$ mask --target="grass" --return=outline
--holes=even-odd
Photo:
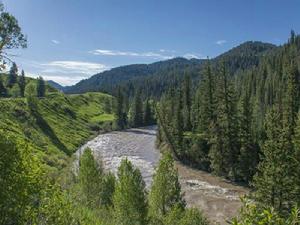
[[[101,114],[100,114],[91,118],[91,122],[97,123],[102,122],[110,121],[114,120],[114,115],[105,113]]]
[[[77,95],[65,95],[59,92],[52,92],[47,95],[47,97],[37,100],[37,112],[30,109],[25,98],[0,98],[0,132],[6,135],[24,139],[35,147],[37,156],[41,158],[47,168],[53,172],[57,172],[67,164],[68,156],[75,152],[77,148],[83,144],[93,135],[94,135],[105,126],[112,123],[114,117],[111,111],[111,107],[112,97],[108,95],[100,93],[89,93]]]

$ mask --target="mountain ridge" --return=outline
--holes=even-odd
[[[188,71],[192,74],[192,77],[198,77],[199,73],[203,64],[208,59],[188,59],[181,57],[179,57],[147,64],[133,64],[116,67],[106,71],[93,75],[89,78],[80,81],[74,85],[59,88],[66,93],[83,93],[92,91],[96,92],[99,91],[113,94],[116,86],[121,86],[137,80],[143,80],[145,81],[153,79],[157,76],[162,76],[162,74],[178,73],[182,74]],[[278,48],[276,45],[258,41],[247,41],[211,59],[212,63],[216,63],[222,61],[226,62],[228,64],[230,72],[234,73],[238,69],[245,69],[258,64],[260,58],[271,51]],[[171,79],[181,79],[180,75],[165,75]],[[166,83],[161,91],[165,91],[168,86]]]

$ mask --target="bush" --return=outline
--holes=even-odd
[[[296,207],[294,207],[288,215],[283,216],[278,214],[273,208],[269,207],[263,207],[256,204],[248,199],[243,199],[243,206],[240,213],[240,216],[233,219],[231,223],[233,225],[252,225],[256,224],[263,225],[295,225],[300,224],[300,210]]]

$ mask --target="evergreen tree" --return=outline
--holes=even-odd
[[[25,95],[25,89],[26,83],[24,70],[22,70],[21,75],[19,78],[19,84],[21,95],[21,97],[24,97]]]
[[[103,177],[102,187],[101,198],[101,204],[107,207],[108,207],[112,206],[113,202],[113,194],[115,190],[116,179],[114,175],[115,174],[109,173]]]
[[[44,79],[40,76],[39,78],[38,76],[37,83],[37,97],[45,97],[46,89],[46,87]]]
[[[211,165],[216,174],[223,175],[229,178],[235,180],[237,175],[237,168],[238,162],[237,157],[239,153],[238,129],[237,124],[238,119],[237,117],[236,102],[236,98],[235,94],[234,89],[226,71],[224,62],[220,70],[217,81],[217,104],[218,104],[216,121],[214,123],[212,127],[211,135],[211,140],[212,148],[211,146],[210,156],[212,160]]]
[[[293,173],[294,186],[295,192],[295,196],[296,202],[299,206],[300,204],[300,164],[300,113],[298,113],[298,117],[295,130],[295,133],[293,137],[293,141],[294,153],[293,157],[295,164],[294,166],[295,170]]]
[[[101,184],[102,184],[103,170],[100,164],[99,166],[93,157],[91,149],[87,148],[88,149],[85,149],[81,157],[80,156],[79,167],[79,181],[81,190],[84,196],[84,200],[89,207],[95,207],[100,205]]]
[[[18,70],[16,63],[13,63],[11,68],[10,69],[9,73],[8,82],[7,86],[11,88],[16,82],[17,84],[17,80],[18,74],[17,76]]]
[[[287,131],[282,127],[281,116],[277,109],[272,109],[268,114],[266,120],[266,131],[267,139],[264,144],[262,150],[263,154],[263,158],[258,167],[258,171],[254,178],[255,196],[256,201],[265,206],[273,207],[277,212],[282,213],[286,212],[291,206],[294,200],[293,192],[294,186],[292,177],[293,173],[293,160],[289,151],[286,147],[288,143],[287,138]]]
[[[176,105],[174,101],[172,104],[174,108],[175,109],[171,111],[171,114],[173,118],[173,124],[172,122],[173,127],[172,132],[174,146],[176,146],[176,151],[177,156],[182,157],[183,155],[183,143],[184,121],[182,113],[182,93],[180,89],[178,92]],[[175,115],[173,116],[172,111]]]
[[[292,136],[294,131],[293,131],[296,124],[297,115],[299,107],[299,72],[297,68],[297,64],[296,64],[293,59],[292,62],[287,64],[285,67],[286,74],[287,78],[287,88],[284,101],[284,115],[285,127],[286,125],[289,133],[290,134],[288,134],[291,139]]]
[[[126,159],[123,159],[118,169],[118,179],[113,197],[114,213],[115,224],[122,225],[143,225],[147,223],[146,217],[147,215],[147,204],[146,195],[145,184],[142,178],[140,171],[136,168]]]
[[[192,126],[191,125],[191,81],[190,76],[186,74],[184,78],[183,91],[183,110],[184,126],[184,130],[188,131],[191,130]]]
[[[1,78],[0,79],[0,97],[6,97],[7,95],[7,91],[5,87]]]
[[[190,208],[192,209],[186,209],[184,214],[179,223],[177,224],[184,225],[209,225],[209,223],[208,221],[199,210],[195,208]]]
[[[249,94],[245,93],[241,101],[240,110],[240,140],[241,144],[240,149],[239,163],[240,175],[244,181],[249,182],[255,173],[258,162],[258,146],[254,142],[253,138],[252,125],[252,109],[250,101]]]
[[[144,111],[144,115],[143,119],[144,123],[143,124],[147,126],[148,125],[152,125],[154,122],[152,109],[148,99],[145,102]]]
[[[215,118],[216,103],[215,96],[215,78],[211,70],[211,66],[209,60],[205,68],[204,75],[199,88],[200,109],[198,117],[199,116],[200,117],[199,121],[200,121],[198,125],[199,127],[200,132],[208,132],[212,123],[214,122]]]
[[[118,128],[120,129],[124,129],[126,127],[127,121],[127,117],[125,112],[124,111],[124,97],[120,87],[118,87],[116,99],[116,123]]]
[[[143,125],[143,104],[141,98],[141,91],[139,90],[135,93],[134,100],[132,110],[132,124],[134,127],[138,127]]]
[[[21,92],[20,88],[18,84],[14,84],[10,89],[9,91],[9,95],[14,98],[20,97],[21,96]]]
[[[183,209],[185,205],[185,203],[182,197],[180,185],[178,177],[178,173],[175,167],[171,154],[165,153],[161,159],[157,168],[154,176],[152,185],[149,196],[149,214],[152,220],[160,220],[176,205]]]

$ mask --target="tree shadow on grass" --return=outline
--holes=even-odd
[[[68,155],[70,155],[70,152],[65,145],[61,142],[57,136],[54,131],[47,122],[37,110],[31,110],[32,115],[34,116],[37,122],[37,124],[44,134],[49,137],[51,141],[56,147],[64,152]]]

